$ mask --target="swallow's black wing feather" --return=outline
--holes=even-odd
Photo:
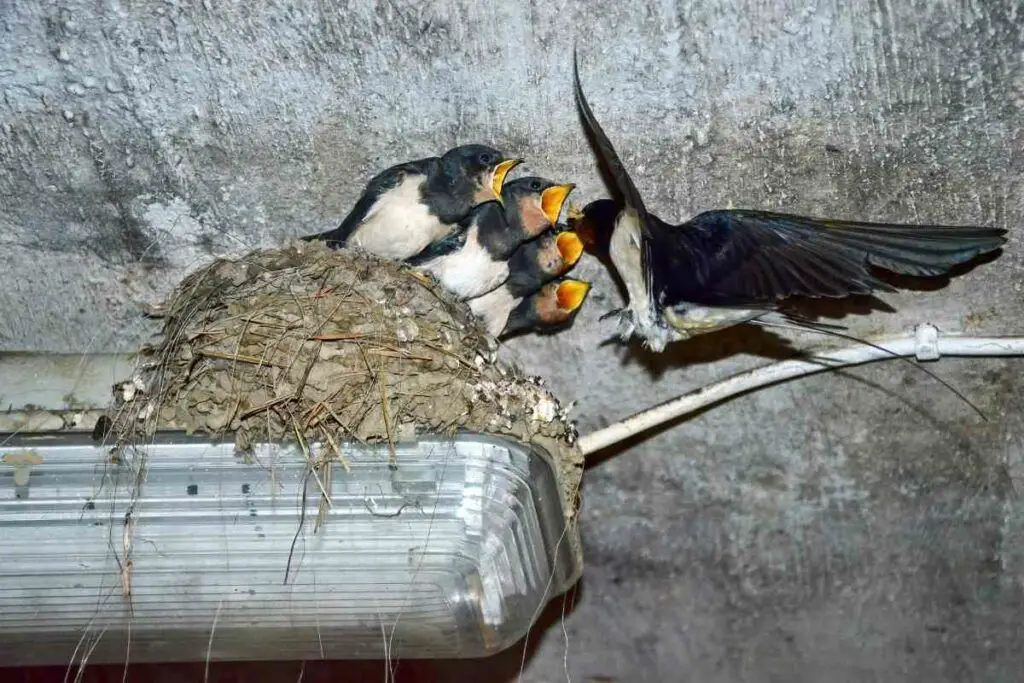
[[[342,246],[363,221],[381,196],[397,187],[407,175],[427,175],[435,165],[440,162],[440,157],[431,157],[395,165],[379,173],[370,180],[356,203],[337,228],[324,232],[302,237],[302,241],[323,241],[332,247]]]
[[[871,274],[874,267],[900,274],[924,277],[945,275],[954,266],[1003,246],[1005,230],[985,227],[910,225],[852,222],[749,210],[718,210],[701,213],[682,225],[673,226],[654,218],[650,225],[655,246],[651,251],[654,298],[666,307],[682,303],[715,306],[767,306],[791,296],[836,298],[894,289]]]
[[[470,226],[469,224],[460,224],[456,230],[442,239],[432,243],[416,255],[405,259],[406,263],[413,266],[421,266],[440,257],[450,255],[463,248],[466,243]]]
[[[648,297],[653,298],[653,287],[655,280],[655,273],[652,267],[652,248],[651,231],[649,226],[651,218],[640,194],[609,139],[594,115],[584,95],[580,80],[578,64],[578,51],[574,45],[574,91],[587,129],[596,144],[599,157],[604,161],[612,175],[616,186],[626,205],[625,209],[635,211],[641,234],[641,264]]]
[[[605,163],[612,174],[616,187],[626,205],[632,207],[639,215],[641,226],[646,224],[647,212],[644,202],[613,146],[594,115],[583,93],[579,73],[577,52],[574,47],[574,88],[577,101],[587,129],[596,144],[598,154]]]

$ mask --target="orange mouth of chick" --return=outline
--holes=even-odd
[[[556,244],[566,268],[570,268],[577,263],[584,249],[584,243],[576,233],[572,231],[565,231],[558,234],[556,238]]]
[[[515,167],[524,161],[521,159],[510,159],[497,164],[492,171],[490,186],[497,200],[502,203],[502,189],[506,178],[509,172]]]
[[[583,303],[588,293],[591,286],[588,282],[577,280],[565,280],[558,284],[557,297],[558,305],[561,310],[572,312],[579,308]]]
[[[561,213],[563,205],[570,194],[575,188],[575,184],[565,184],[551,187],[544,190],[541,196],[541,208],[546,217],[551,224],[556,224]]]

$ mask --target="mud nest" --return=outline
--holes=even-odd
[[[150,312],[164,321],[155,342],[142,349],[135,375],[117,387],[109,425],[116,445],[140,443],[159,429],[176,429],[234,441],[241,452],[257,443],[301,440],[327,445],[339,454],[343,443],[393,444],[422,434],[447,435],[462,431],[500,435],[543,448],[554,459],[569,522],[575,521],[583,457],[576,445],[576,433],[562,406],[538,378],[525,377],[516,367],[495,361],[496,344],[464,304],[456,300],[430,277],[398,263],[348,250],[331,250],[318,243],[295,242],[281,249],[254,251],[235,259],[221,259],[185,277],[165,303]]]

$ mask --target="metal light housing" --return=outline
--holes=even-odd
[[[312,477],[308,463],[320,455],[314,443],[309,454],[294,446],[260,445],[243,457],[233,447],[162,432],[155,441],[119,455],[80,436],[54,435],[0,438],[0,650],[0,662],[10,665],[164,661],[478,657],[496,653],[521,639],[549,599],[569,589],[582,571],[549,454],[513,441],[474,434],[397,444],[393,459],[388,446],[342,445],[345,466],[338,462]]]

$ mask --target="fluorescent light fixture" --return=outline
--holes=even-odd
[[[0,438],[0,629],[0,662],[9,665],[166,661],[240,660],[478,657],[496,653],[521,639],[549,599],[573,586],[581,570],[549,454],[492,436],[470,435],[397,444],[393,468],[388,447],[342,446],[348,471],[337,461],[313,478],[304,454],[295,447],[262,445],[243,458],[231,444],[212,444],[176,434],[164,434],[115,466],[110,448],[97,447],[84,436],[56,435]],[[321,508],[330,508],[315,531]]]

